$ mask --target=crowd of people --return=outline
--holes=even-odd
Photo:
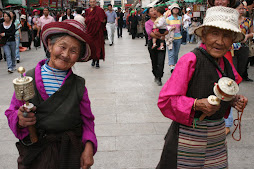
[[[20,59],[17,55],[19,43],[19,38],[23,47],[30,48],[32,39],[35,46],[40,47],[40,37],[47,57],[36,64],[34,69],[29,70],[26,74],[34,79],[35,96],[29,100],[35,106],[30,109],[24,107],[24,102],[17,99],[14,92],[9,109],[5,112],[8,119],[8,123],[13,133],[19,140],[16,145],[19,152],[18,163],[18,168],[23,169],[33,168],[38,169],[78,168],[89,169],[94,163],[93,157],[97,150],[97,141],[94,129],[94,117],[92,113],[87,89],[85,83],[85,79],[72,72],[72,66],[77,62],[85,62],[92,60],[91,67],[100,68],[99,59],[105,59],[105,35],[106,33],[110,46],[114,46],[114,35],[116,26],[118,38],[122,38],[122,30],[125,26],[133,39],[145,36],[151,60],[154,80],[161,87],[164,70],[165,56],[168,52],[168,64],[172,74],[170,78],[163,87],[159,95],[158,106],[164,116],[173,120],[165,139],[165,144],[157,169],[180,168],[228,168],[228,163],[225,126],[224,118],[228,118],[231,107],[242,113],[249,99],[242,95],[235,95],[232,100],[227,102],[222,100],[220,105],[211,105],[206,98],[213,94],[214,83],[223,77],[229,77],[239,84],[242,80],[251,81],[248,77],[247,69],[249,61],[249,48],[247,41],[253,39],[253,21],[245,16],[246,14],[245,4],[237,0],[208,0],[210,6],[202,23],[192,16],[190,7],[183,11],[178,4],[174,2],[169,8],[161,7],[142,9],[127,9],[124,13],[120,7],[115,12],[110,3],[106,11],[96,5],[96,0],[89,0],[90,7],[84,11],[78,8],[75,14],[68,8],[65,15],[50,16],[48,7],[44,9],[41,17],[38,10],[34,10],[32,16],[22,14],[18,20],[14,12],[4,12],[0,29],[0,36],[7,39],[3,47],[7,62],[9,74],[13,72]],[[201,39],[198,47],[183,56],[178,60],[178,56],[181,45],[192,43],[194,39]],[[38,142],[31,142],[29,126],[36,126]],[[199,120],[202,114],[206,116],[203,120]]]

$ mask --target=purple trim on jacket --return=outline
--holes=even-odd
[[[94,117],[91,110],[89,97],[88,96],[88,92],[85,86],[85,89],[83,97],[80,103],[80,110],[81,118],[83,122],[82,129],[83,127],[82,141],[84,144],[84,146],[87,141],[92,141],[94,148],[94,154],[96,153],[97,149],[97,141],[96,136],[94,130]],[[18,139],[22,139],[26,137],[29,133],[27,128],[25,128],[21,129],[17,127],[18,117],[17,115],[19,107],[23,105],[25,103],[16,99],[15,93],[14,92],[11,102],[10,107],[5,111],[5,115],[7,116],[10,129],[11,129],[14,134]],[[49,98],[44,88],[44,87],[41,75],[41,66],[45,65],[46,60],[41,60],[37,65],[35,69],[35,81],[37,89],[41,96],[43,100],[45,100]],[[71,69],[70,69],[67,74],[62,84],[63,85],[68,77],[73,73]]]

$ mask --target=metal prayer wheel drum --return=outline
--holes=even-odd
[[[215,83],[214,90],[213,88],[215,94],[220,100],[225,101],[231,101],[234,97],[239,91],[239,87],[237,83],[233,80],[227,77],[221,77],[223,78],[219,79],[218,83]]]
[[[15,92],[16,97],[18,100],[22,100],[27,101],[35,96],[35,93],[33,83],[33,78],[28,76],[23,76],[23,74],[25,71],[26,70],[22,67],[19,67],[18,71],[21,75],[21,77],[15,78],[13,81]]]
[[[212,105],[220,105],[220,101],[231,101],[234,97],[239,91],[239,87],[237,83],[233,80],[227,77],[223,77],[219,79],[218,83],[215,83],[213,90],[215,95],[210,95],[208,98],[208,102]],[[200,116],[199,120],[202,121],[206,116],[206,114],[204,113]]]

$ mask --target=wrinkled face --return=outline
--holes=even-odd
[[[153,8],[152,7],[149,11],[148,15],[152,18],[156,18],[157,16],[157,11]]]
[[[96,5],[96,0],[90,0],[89,3],[92,8],[94,8]]]
[[[243,16],[245,14],[245,10],[243,5],[241,4],[235,9],[239,12],[240,16]]]
[[[173,14],[178,14],[179,13],[179,9],[177,8],[173,8],[172,11]]]
[[[9,21],[12,19],[6,14],[4,14],[4,20],[8,22]]]
[[[230,1],[231,0],[215,0],[214,3],[215,6],[222,6],[227,7],[229,5]]]
[[[234,33],[230,31],[217,28],[213,27],[206,27],[202,34],[202,42],[206,45],[208,53],[215,58],[219,58],[223,57],[226,53],[231,47],[233,43],[233,41]]]
[[[75,63],[78,59],[80,55],[81,50],[81,46],[80,42],[76,38],[69,36],[63,36],[65,37],[60,37],[60,38],[56,40],[55,44],[51,44],[51,42],[49,39],[48,44],[48,48],[50,53],[50,57],[49,66],[50,66],[56,69],[63,70],[67,70],[71,68]]]
[[[46,17],[47,15],[48,17],[49,11],[46,7],[43,11],[43,13]]]

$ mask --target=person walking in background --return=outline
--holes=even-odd
[[[238,72],[245,82],[246,81],[253,82],[253,80],[248,77],[247,66],[248,68],[249,51],[249,47],[248,45],[249,39],[252,39],[254,35],[253,32],[253,22],[250,18],[244,17],[245,11],[243,3],[239,1],[237,1],[235,6],[234,6],[239,13],[240,14],[239,19],[240,27],[241,31],[245,34],[245,39],[240,43],[234,43],[234,54],[233,61],[236,68]]]
[[[91,36],[94,42],[96,50],[95,51],[95,55],[91,57],[93,58],[91,66],[94,67],[96,64],[96,68],[100,68],[99,61],[99,59],[105,59],[105,44],[104,35],[105,27],[106,17],[105,13],[103,9],[96,5],[96,0],[89,0],[90,8],[85,10],[85,21],[86,29],[87,33]]]
[[[10,12],[10,13],[12,20],[13,24],[14,22],[16,32],[15,33],[16,50],[16,59],[17,63],[20,63],[20,54],[19,50],[20,38],[22,38],[21,33],[21,29],[20,31],[21,25],[20,20],[16,18],[16,13],[13,11]]]
[[[130,27],[130,32],[132,36],[132,39],[135,39],[137,35],[137,30],[138,20],[136,14],[135,16],[135,12],[133,9],[130,13],[129,21]]]
[[[170,6],[172,15],[167,18],[166,21],[168,25],[169,27],[170,25],[171,30],[174,30],[174,37],[173,44],[173,48],[169,50],[167,47],[168,55],[168,63],[170,67],[172,73],[178,60],[178,56],[182,40],[181,30],[182,18],[178,14],[180,10],[179,4],[175,3]]]
[[[112,46],[114,42],[114,36],[115,30],[115,26],[118,25],[117,20],[117,15],[115,11],[113,11],[112,6],[110,3],[108,6],[108,11],[106,12],[107,18],[107,22],[106,27],[108,35],[109,45]]]
[[[4,22],[0,24],[0,36],[5,39],[6,43],[3,47],[5,55],[6,55],[7,64],[8,70],[9,73],[13,73],[16,69],[16,50],[15,33],[15,26],[11,19],[11,15],[9,13],[5,12],[4,13]]]
[[[124,23],[123,19],[124,15],[120,7],[118,7],[117,16],[118,21],[117,30],[118,38],[121,37],[122,37],[122,30]]]
[[[186,7],[186,12],[183,17],[183,28],[185,32],[186,30],[186,38],[185,42],[187,43],[190,42],[190,37],[188,32],[189,30],[189,28],[191,24],[192,15],[191,14],[191,9],[189,6],[187,9]]]
[[[4,22],[3,13],[2,9],[0,7],[0,24],[2,24]],[[3,58],[1,47],[0,48],[0,62]],[[5,58],[4,58],[5,60],[7,59]]]
[[[70,13],[72,12],[71,9],[67,8],[69,9],[66,9],[66,16],[65,14],[62,18],[62,22],[63,21],[67,19],[74,19],[74,16]]]
[[[40,25],[40,19],[39,15],[40,11],[36,9],[33,10],[32,26],[33,35],[34,41],[34,47],[36,48],[41,46],[40,43],[40,28],[39,23]]]
[[[55,21],[53,17],[49,15],[49,8],[47,7],[43,9],[43,16],[40,17],[39,21],[40,21],[38,26],[40,26],[40,30],[42,30],[45,25],[52,22],[56,22]],[[47,56],[49,56],[49,54],[47,50],[47,49],[43,43],[44,51],[45,51]]]
[[[21,15],[21,33],[22,37],[21,41],[22,47],[26,47],[30,49],[28,50],[31,50],[32,32],[32,28],[30,24],[26,21],[26,15]]]
[[[144,31],[142,24],[142,11],[139,7],[136,12],[137,22],[138,20],[137,27],[137,35],[136,35],[139,39],[140,37],[143,38],[144,34],[143,29]]]
[[[146,31],[148,35],[148,50],[149,52],[152,65],[152,72],[154,76],[154,82],[159,86],[163,85],[162,84],[161,78],[163,77],[164,72],[165,54],[166,53],[165,50],[162,50],[152,49],[152,38],[160,39],[161,36],[165,36],[168,32],[167,30],[164,34],[160,34],[159,32],[153,32],[153,26],[155,21],[157,17],[156,10],[153,8],[148,8],[147,13],[148,14],[150,18],[145,24]]]
[[[78,21],[79,22],[83,25],[85,26],[85,18],[81,15],[82,13],[82,7],[81,9],[80,7],[76,9],[77,14],[76,15],[74,18],[74,20]]]

